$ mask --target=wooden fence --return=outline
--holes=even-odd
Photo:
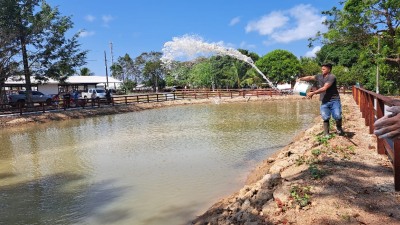
[[[375,120],[379,119],[387,114],[385,107],[396,106],[400,106],[400,101],[389,97],[385,96],[357,87],[353,87],[353,96],[357,104],[359,105],[362,116],[365,120],[365,125],[369,127],[369,132],[371,135],[374,131],[374,124]],[[377,138],[377,148],[378,154],[386,154],[389,158],[392,163],[394,172],[394,183],[396,191],[400,191],[400,140],[382,139]]]
[[[223,98],[234,98],[239,97],[254,96],[258,97],[263,96],[282,95],[282,93],[272,90],[267,89],[255,90],[219,90],[215,91],[201,90],[185,90],[173,92],[157,93],[146,94],[124,95],[114,96],[108,101],[105,99],[91,99],[81,98],[76,101],[72,99],[68,102],[63,99],[56,101],[52,101],[50,104],[35,102],[29,105],[25,104],[17,104],[16,108],[6,104],[0,104],[0,115],[11,115],[15,114],[24,115],[34,113],[43,113],[47,111],[64,110],[75,108],[96,108],[108,106],[125,105],[141,103],[162,102],[167,101],[189,99],[194,99]]]

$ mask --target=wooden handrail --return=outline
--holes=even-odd
[[[371,91],[366,90],[362,88],[354,86],[352,91],[355,102],[359,105],[362,116],[365,120],[365,125],[369,127],[369,133],[372,134],[374,130],[374,121],[388,114],[385,109],[385,106],[400,106],[400,101],[386,96],[381,95]],[[383,139],[377,138],[377,150],[378,154],[386,154],[389,158],[392,163],[393,167],[394,175],[394,185],[396,191],[400,191],[400,140]]]

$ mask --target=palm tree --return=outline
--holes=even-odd
[[[91,76],[95,74],[91,72],[89,68],[85,67],[84,67],[80,69],[80,76]]]

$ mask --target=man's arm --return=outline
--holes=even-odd
[[[322,93],[326,91],[332,84],[333,83],[325,83],[324,86],[312,92],[307,93],[307,97],[312,98],[313,95]]]
[[[315,81],[315,79],[316,81],[315,76],[304,76],[306,77],[302,77],[297,80],[304,81]]]

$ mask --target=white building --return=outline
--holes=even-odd
[[[100,76],[70,76],[65,82],[61,83],[58,81],[51,79],[45,82],[40,82],[33,78],[31,78],[32,88],[34,90],[36,90],[46,94],[56,94],[66,92],[71,90],[86,91],[90,88],[94,88],[99,87],[111,89],[118,89],[123,82],[119,80],[112,77]],[[8,79],[5,83],[6,90],[21,90],[25,89],[25,82],[24,77],[13,77]]]

